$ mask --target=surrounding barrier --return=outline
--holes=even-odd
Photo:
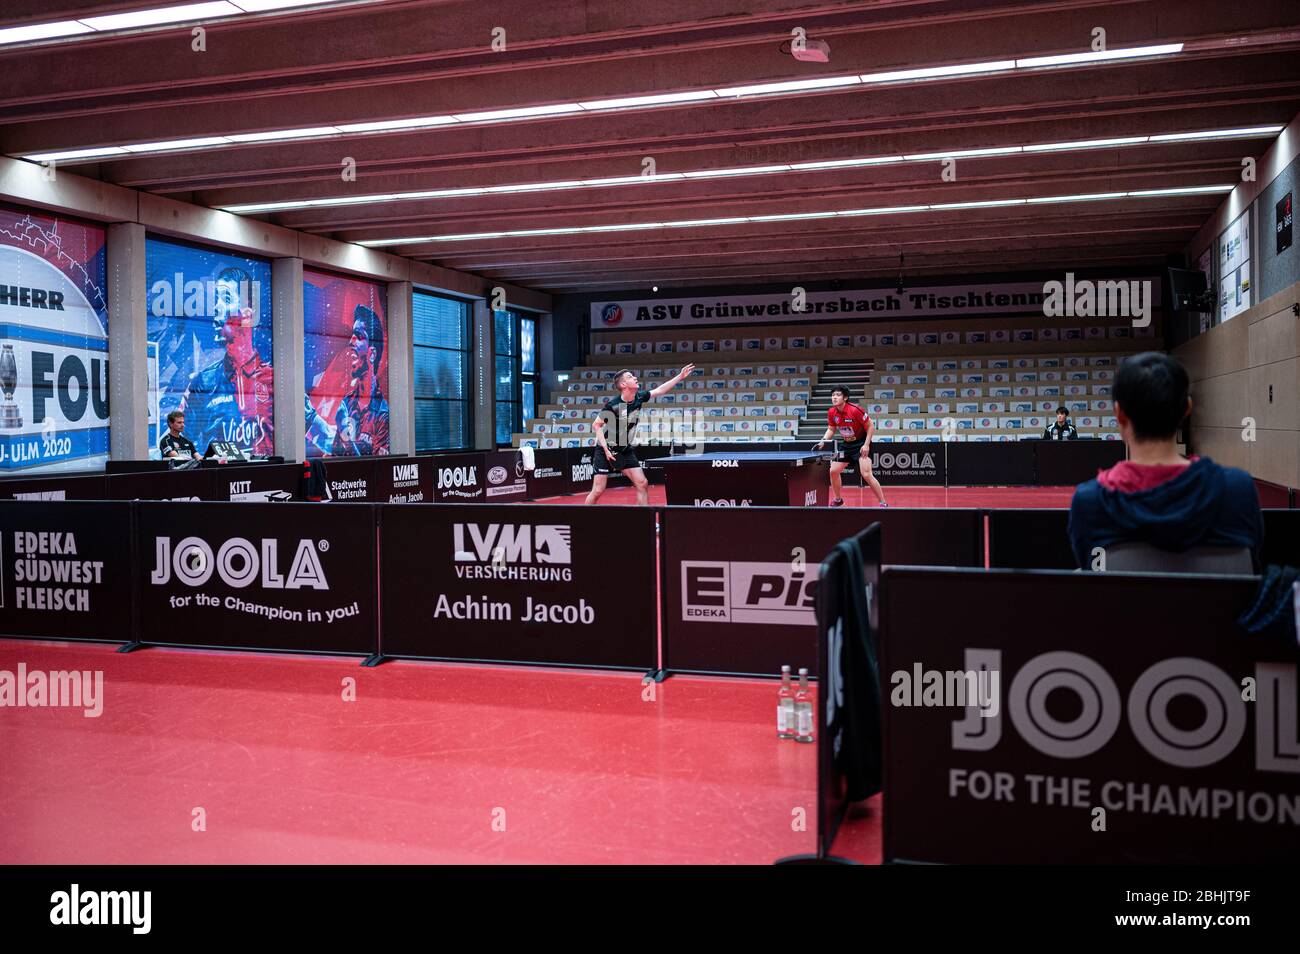
[[[1243,635],[1234,622],[1256,595],[1254,578],[888,567],[882,575],[880,607],[885,750],[884,860],[936,863],[1291,863],[1300,847],[1300,744],[1296,725],[1297,648]],[[970,685],[985,689],[971,705]]]
[[[48,502],[0,501],[0,634],[48,639],[127,641],[133,638],[134,588],[138,564],[133,551],[133,504],[122,502]]]
[[[1075,569],[1077,564],[1068,539],[1069,511],[1064,509],[1028,509],[1024,510],[988,510],[989,566],[995,568],[1022,569]],[[1300,566],[1300,510],[1263,509],[1264,537],[1260,558],[1261,567],[1271,564]]]
[[[949,485],[964,486],[1003,485],[1033,485],[1035,481],[1035,453],[1040,441],[1019,441],[1002,443],[980,442],[960,442],[944,445],[947,457],[947,477]]]
[[[817,674],[814,587],[819,565],[838,541],[876,522],[882,524],[885,562],[974,567],[984,565],[979,510],[904,509],[676,508],[663,509],[661,527],[663,614],[663,666],[670,672],[775,675],[785,663]]]
[[[647,508],[521,507],[502,505],[408,508],[395,505],[381,507],[382,654],[388,656],[654,670],[657,665],[655,512]]]
[[[591,487],[595,447],[535,450],[535,470],[525,471],[521,454],[515,450],[362,458],[329,458],[325,461],[330,498],[337,502],[514,502],[587,492]],[[880,443],[873,448],[873,469],[885,485],[1057,485],[1083,482],[1124,456],[1124,444],[1106,441],[1057,442],[1027,441],[1015,443]],[[163,461],[109,461],[105,473],[0,479],[0,499],[73,499],[232,500],[249,501],[299,499],[300,463],[206,463],[195,470],[171,471]],[[703,445],[709,452],[807,449],[810,442],[784,442]],[[647,446],[637,450],[650,481],[662,484],[661,458],[669,455],[669,447]],[[1262,500],[1291,502],[1290,490],[1259,482]],[[617,474],[608,479],[610,487],[627,486],[627,479]],[[855,462],[844,472],[850,485],[858,479]]]
[[[817,602],[820,671],[829,675],[819,684],[815,726],[818,749],[818,857],[830,856],[834,839],[850,803],[873,795],[881,787],[882,758],[879,703],[880,685],[878,666],[878,596],[882,554],[881,524],[875,522],[852,539],[861,560],[860,570],[837,548],[823,563]],[[856,586],[862,600],[844,598]],[[861,577],[856,581],[846,575],[860,571]]]
[[[83,476],[69,476],[47,475],[39,477],[0,480],[0,500],[54,501],[59,500],[102,500],[106,498],[106,478],[102,473]]]
[[[321,508],[307,504],[186,504],[149,502],[136,504],[137,562],[135,581],[139,611],[138,640],[146,644],[319,653],[371,654],[376,648],[376,507]]]

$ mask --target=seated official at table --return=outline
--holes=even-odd
[[[1043,439],[1052,440],[1078,440],[1077,430],[1068,417],[1068,409],[1064,406],[1059,406],[1057,409],[1055,422],[1046,427],[1043,434]]]
[[[163,459],[201,460],[202,456],[198,452],[193,442],[182,433],[185,425],[185,414],[181,411],[172,411],[167,416],[168,430],[159,441],[159,449]]]

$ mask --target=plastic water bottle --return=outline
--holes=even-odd
[[[795,739],[795,695],[792,683],[790,666],[785,664],[782,668],[782,679],[778,694],[777,725],[777,737],[783,739]]]
[[[807,668],[800,668],[799,673],[799,682],[794,701],[796,725],[795,737],[798,742],[810,743],[814,741],[813,728],[813,696],[808,680],[808,672]]]

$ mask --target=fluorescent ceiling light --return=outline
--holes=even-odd
[[[819,170],[838,168],[846,168],[890,163],[903,161],[903,156],[883,156],[852,159],[820,161],[790,164],[790,169],[796,171]]]
[[[667,223],[659,222],[651,223],[636,223],[607,226],[601,226],[587,227],[582,230],[586,232],[607,231],[631,231],[665,227]]]
[[[1122,49],[1087,52],[1017,59],[1015,63],[1016,67],[1025,69],[1049,66],[1057,66],[1174,54],[1183,51],[1183,43],[1174,43]]]
[[[959,150],[944,152],[935,152],[919,154],[909,154],[902,157],[909,161],[941,160],[945,159],[1012,154],[1022,152],[1022,147],[1016,146],[1014,147],[999,147],[979,149]]]
[[[233,134],[227,137],[233,142],[250,143],[301,138],[308,137],[312,138],[337,136],[341,133],[337,127],[327,126],[325,127],[310,127],[243,134]]]
[[[356,244],[368,247],[409,245],[432,242],[470,241],[488,238],[527,237],[581,233],[585,234],[665,228],[683,228],[727,225],[745,223],[823,219],[831,216],[842,217],[885,215],[919,212],[1015,206],[1032,203],[1065,202],[1196,194],[1232,191],[1233,184],[1110,193],[1084,194],[921,205],[797,213],[762,216],[751,216],[614,225],[604,225],[460,234],[360,241]]]
[[[843,210],[835,212],[836,216],[847,217],[852,217],[873,215],[892,214],[928,210],[929,206],[925,205],[914,205],[912,206],[884,207],[865,209]]]
[[[490,194],[503,194],[525,192],[547,191],[557,189],[571,189],[583,187],[583,180],[568,180],[531,184],[509,185],[486,187],[483,191]]]
[[[684,179],[685,175],[681,173],[658,174],[651,176],[629,176],[587,179],[582,181],[584,186],[593,187],[631,184]]]
[[[961,64],[847,76],[825,77],[706,90],[632,97],[621,97],[568,103],[348,124],[310,129],[286,130],[266,133],[229,135],[232,144],[282,139],[327,138],[346,133],[375,133],[463,123],[489,123],[612,109],[628,109],[718,98],[786,94],[867,83],[882,83],[930,79],[1004,71],[1027,65],[1061,65],[1065,62],[1088,62],[1164,54],[1181,51],[1182,43],[1096,53],[1091,52],[1061,56]],[[215,4],[197,4],[120,15],[125,16],[161,15],[166,11],[186,10],[191,17],[194,10],[236,6],[223,0]],[[892,161],[897,159],[878,159],[871,162]],[[805,163],[797,168],[815,168]]]
[[[677,173],[661,173],[654,176],[637,175],[486,187],[474,187],[348,196],[280,202],[254,203],[221,207],[226,211],[239,214],[260,213],[323,206],[363,205],[383,201],[406,201],[441,198],[454,198],[487,194],[522,193],[639,184],[690,179],[722,178],[732,176],[768,174],[786,170],[797,172],[866,166],[911,161],[932,161],[945,159],[1042,151],[1063,151],[1073,148],[1086,149],[1104,145],[1133,145],[1158,141],[1207,140],[1273,135],[1285,127],[1275,125],[1174,134],[1166,137],[1144,136],[1008,147],[1001,147],[861,158],[765,166],[738,167]],[[176,148],[182,148],[183,143],[204,144],[204,140],[178,141]],[[1059,198],[1027,200],[1031,202],[1064,201]],[[1125,193],[1097,193],[1097,197],[1119,196]],[[102,150],[90,150],[97,155],[113,154]]]
[[[92,28],[77,21],[63,21],[0,29],[0,45],[28,42],[36,40],[48,39],[94,32]]]
[[[841,213],[835,212],[819,212],[817,213],[796,213],[765,215],[748,217],[748,221],[753,222],[768,222],[824,218],[835,217]]]
[[[1171,196],[1231,192],[1235,186],[1229,185],[1217,185],[1213,186],[1191,187],[1129,191],[1127,195],[1133,197],[1156,196]]]
[[[699,227],[733,224],[741,223],[751,221],[747,216],[735,217],[676,221],[663,223],[668,227],[678,228]]]
[[[1145,143],[1150,138],[1146,136],[1135,136],[1106,139],[1101,139],[1037,144],[1023,147],[1025,152],[1039,152],[1097,148]]]
[[[121,148],[130,153],[173,151],[174,150],[229,145],[231,140],[226,137],[222,136],[157,142],[127,145]]]
[[[24,157],[36,162],[96,158],[111,155],[129,155],[123,147],[115,146],[93,148],[36,154]]]
[[[1039,204],[1080,201],[1094,201],[1126,197],[1126,192],[1111,192],[1109,193],[1081,194],[1032,198],[1027,200],[1027,204]]]
[[[177,4],[115,14],[107,14],[0,29],[0,46],[120,30],[159,27],[181,22],[222,18],[308,6],[325,7],[350,0],[211,0],[207,2]]]
[[[456,121],[468,123],[473,122],[488,122],[496,120],[516,119],[547,115],[554,115],[581,112],[583,108],[576,103],[568,103],[496,110],[472,113],[459,113],[453,115]]]
[[[1010,70],[1015,68],[1016,60],[1001,60],[982,63],[963,64],[892,71],[860,75],[861,82],[871,84],[937,78]]]
[[[489,190],[485,187],[467,187],[438,190],[430,190],[406,193],[397,193],[393,195],[394,199],[417,199],[467,196],[484,194]]]
[[[718,97],[739,97],[765,95],[858,85],[862,81],[856,74],[847,76],[826,77],[724,88],[715,91]]]
[[[385,120],[372,122],[345,124],[337,125],[339,130],[350,133],[366,133],[402,129],[411,129],[445,125],[454,125],[459,121],[454,117],[447,114],[437,116],[427,116],[396,120]]]
[[[999,207],[1025,204],[1026,199],[1008,199],[1006,200],[994,200],[936,204],[929,206],[933,210],[950,210]]]
[[[231,0],[232,4],[247,12],[263,12],[330,2],[330,0]]]
[[[1162,142],[1187,141],[1205,139],[1228,139],[1242,137],[1252,137],[1279,133],[1284,127],[1280,125],[1267,126],[1245,127],[1233,129],[1154,135],[1149,137],[1150,142]]]
[[[610,109],[626,109],[663,105],[717,98],[719,94],[713,90],[701,90],[674,93],[585,101],[578,104],[583,110],[596,111]]]
[[[163,7],[94,17],[81,17],[80,21],[97,31],[104,31],[167,24],[183,21],[237,15],[243,11],[225,0]]]
[[[790,171],[790,165],[777,165],[742,167],[737,167],[722,169],[693,171],[680,174],[685,178],[717,178],[733,176],[756,175],[768,174],[777,172]]]

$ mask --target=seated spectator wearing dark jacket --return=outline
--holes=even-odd
[[[1167,551],[1180,552],[1200,546],[1249,548],[1256,562],[1264,531],[1254,481],[1246,471],[1219,466],[1207,457],[1184,458],[1176,451],[1175,434],[1192,408],[1187,371],[1174,358],[1156,351],[1127,358],[1118,368],[1112,392],[1118,424],[1129,451],[1129,459],[1098,473],[1097,478],[1077,486],[1071,507],[1068,533],[1078,566],[1091,569],[1094,548],[1139,541]]]

